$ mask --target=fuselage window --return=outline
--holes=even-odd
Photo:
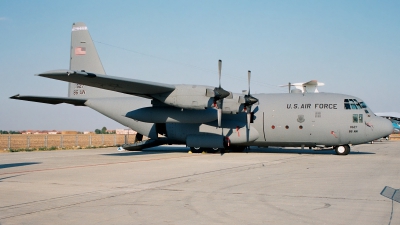
[[[358,114],[353,114],[353,123],[358,123]]]
[[[359,114],[358,121],[359,123],[363,123],[363,114]]]

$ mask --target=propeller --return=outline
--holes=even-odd
[[[214,91],[214,107],[218,108],[217,109],[218,125],[218,127],[221,127],[222,107],[223,107],[223,99],[229,96],[230,94],[231,93],[225,90],[221,87],[221,76],[222,64],[222,60],[220,60],[218,61],[219,79],[219,87],[214,88],[213,93]]]
[[[259,101],[258,100],[258,99],[252,96],[250,90],[250,88],[251,72],[249,69],[248,74],[248,91],[247,95],[244,96],[244,106],[246,110],[247,114],[247,128],[250,129],[251,115],[251,106]]]

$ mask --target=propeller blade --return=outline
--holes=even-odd
[[[251,106],[250,104],[247,108],[247,129],[249,130],[250,129],[251,117]]]
[[[219,76],[219,88],[221,88],[221,76],[222,64],[222,60],[219,60],[218,62]]]
[[[251,76],[251,72],[249,69],[248,74],[248,95],[250,95],[250,82]]]

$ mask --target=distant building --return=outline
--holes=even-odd
[[[53,131],[41,130],[23,130],[25,131],[20,131],[21,134],[56,134],[60,132],[54,130]]]
[[[133,134],[131,135],[137,134],[137,132],[133,130],[129,129],[116,129],[115,132],[117,134]]]
[[[25,130],[27,131],[23,131],[20,133],[25,134],[32,134],[33,131],[31,130]]]

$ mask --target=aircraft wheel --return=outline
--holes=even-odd
[[[219,151],[219,148],[207,148],[206,151],[207,149],[207,153],[215,153]]]
[[[348,155],[350,151],[350,146],[348,145],[344,145],[342,146],[337,146],[335,147],[335,151],[337,155]]]
[[[194,153],[201,153],[202,151],[203,150],[199,147],[190,147],[191,152]]]

